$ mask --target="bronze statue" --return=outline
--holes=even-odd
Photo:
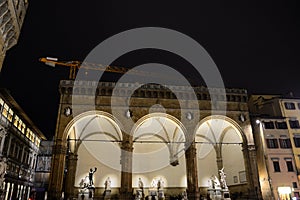
[[[93,175],[97,170],[96,166],[93,171],[92,167],[91,169],[90,167],[89,176],[89,186],[95,185],[94,184],[93,179]]]

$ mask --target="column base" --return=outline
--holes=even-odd
[[[133,199],[133,195],[132,192],[120,192],[120,198],[118,199],[127,200],[132,200]]]
[[[200,193],[198,191],[192,192],[187,191],[188,200],[200,200]]]
[[[62,197],[62,195],[60,191],[54,192],[56,191],[48,191],[48,194],[47,199],[52,200],[60,200]]]

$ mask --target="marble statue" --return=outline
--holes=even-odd
[[[222,185],[223,190],[224,189],[228,189],[228,188],[225,178],[226,178],[226,174],[224,172],[224,166],[220,171],[219,169],[220,175],[220,181]]]
[[[105,190],[111,190],[111,182],[110,177],[108,177],[105,182],[104,184],[105,186]]]
[[[221,187],[220,183],[218,179],[214,174],[212,177],[211,175],[211,187],[214,189],[220,189]]]

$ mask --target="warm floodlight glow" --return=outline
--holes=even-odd
[[[256,124],[260,124],[260,120],[257,119],[256,122]]]
[[[278,191],[280,195],[288,194],[292,194],[290,193],[292,192],[290,187],[278,187]]]

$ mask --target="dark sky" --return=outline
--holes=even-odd
[[[299,5],[294,1],[206,1],[199,3],[201,1],[122,1],[78,1],[44,0],[42,1],[30,1],[22,31],[17,45],[8,51],[1,74],[1,86],[10,90],[13,96],[29,116],[49,139],[54,135],[59,100],[58,85],[60,80],[68,78],[68,69],[63,67],[51,68],[38,61],[39,58],[48,56],[57,57],[63,60],[84,60],[88,53],[97,45],[109,37],[122,31],[134,28],[151,26],[169,28],[183,33],[193,38],[206,49],[220,70],[226,87],[233,88],[246,88],[250,94],[255,93],[282,94],[293,92],[295,96],[300,96],[300,60],[299,56],[300,34]],[[138,51],[123,56],[113,64],[131,67],[137,65],[150,62],[158,62],[179,67],[185,62],[172,55],[159,51]]]

